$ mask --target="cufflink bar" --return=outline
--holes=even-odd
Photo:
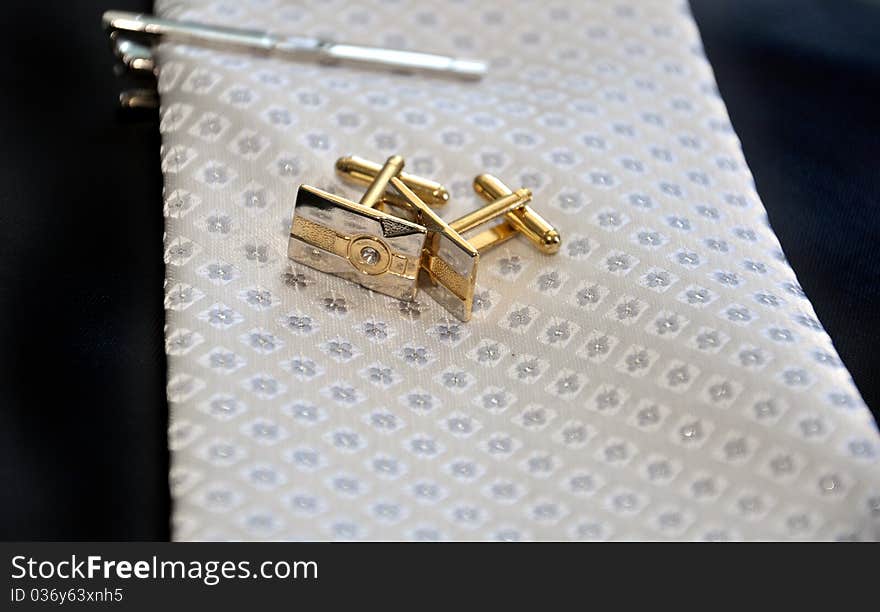
[[[358,185],[367,185],[373,182],[382,168],[380,164],[358,156],[345,156],[338,159],[336,163],[336,170],[338,175],[347,182]],[[444,206],[449,201],[449,193],[443,185],[435,181],[401,171],[397,177],[422,201],[432,207]],[[390,191],[386,191],[384,197],[393,201],[388,202],[395,206],[405,208],[409,204]]]
[[[552,225],[530,206],[525,205],[505,215],[506,222],[510,224],[515,231],[522,234],[535,245],[542,253],[551,254],[557,253],[561,245],[561,237],[559,233]],[[473,185],[475,192],[491,203],[514,192],[498,178],[490,174],[480,174],[474,180]]]
[[[412,300],[417,292],[420,260],[427,234],[425,227],[372,208],[385,192],[388,182],[401,172],[403,159],[394,155],[382,166],[359,203],[307,185],[301,185],[297,193],[288,246],[288,257],[300,263],[359,284],[377,292],[403,300]]]

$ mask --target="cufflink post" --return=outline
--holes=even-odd
[[[358,156],[346,156],[339,158],[336,162],[336,170],[338,175],[347,182],[355,184],[371,184],[383,167],[379,164]],[[422,201],[431,206],[443,206],[449,201],[449,194],[446,188],[440,183],[415,175],[401,171],[397,175],[403,183],[419,197]],[[400,200],[391,203],[399,207],[407,205],[405,201]],[[389,193],[385,196],[393,198],[395,194]]]
[[[561,237],[558,231],[545,219],[530,206],[526,205],[513,210],[506,215],[506,220],[517,232],[521,233],[538,247],[544,254],[552,254],[557,253],[561,245]],[[490,174],[480,174],[473,181],[474,190],[482,197],[490,202],[508,196],[514,192],[497,177]]]
[[[404,160],[400,155],[395,155],[388,158],[383,166],[379,168],[377,173],[370,183],[368,188],[360,200],[360,205],[371,209],[382,197],[391,178],[399,175],[402,171],[404,164]]]

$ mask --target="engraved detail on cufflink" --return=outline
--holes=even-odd
[[[427,231],[423,226],[395,217],[370,207],[379,200],[392,176],[398,174],[403,166],[403,159],[394,155],[382,167],[359,203],[354,202],[307,185],[301,185],[297,193],[288,246],[288,257],[300,263],[362,285],[372,290],[404,300],[412,300],[416,294],[420,259]]]

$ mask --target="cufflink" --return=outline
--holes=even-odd
[[[529,189],[510,190],[498,179],[490,175],[481,175],[475,183],[475,189],[491,202],[485,206],[449,223],[445,222],[398,177],[389,179],[389,191],[394,197],[383,200],[383,205],[402,200],[406,202],[405,210],[415,222],[425,227],[427,232],[419,276],[419,287],[460,320],[468,321],[472,314],[478,265],[481,253],[508,240],[521,233],[527,237],[545,252],[556,252],[561,242],[558,231],[529,207],[530,214],[526,217],[525,210],[533,196]],[[461,234],[503,216],[504,221],[467,239]]]
[[[301,185],[297,193],[288,245],[288,257],[302,264],[359,284],[377,292],[403,300],[412,300],[416,295],[421,256],[427,235],[426,227],[373,208],[384,196],[390,181],[401,173],[405,161],[399,156],[391,156],[383,166],[376,168],[367,190],[358,203],[308,185]],[[420,178],[407,175],[411,182]]]

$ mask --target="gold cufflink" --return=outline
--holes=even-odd
[[[421,261],[419,287],[460,320],[467,321],[471,318],[476,284],[476,276],[480,253],[500,244],[521,233],[531,240],[545,253],[557,252],[562,240],[557,230],[528,206],[533,194],[527,189],[510,190],[496,177],[484,174],[477,177],[474,183],[475,190],[491,202],[485,206],[449,223],[445,222],[428,206],[399,177],[392,177],[389,182],[390,192],[396,197],[383,199],[383,204],[390,204],[398,200],[406,201],[405,209],[414,221],[426,227],[427,237]],[[500,217],[504,217],[504,221],[466,240],[461,234]]]
[[[390,179],[398,180],[405,162],[400,156],[392,156],[381,166],[370,167],[375,171],[367,190],[358,203],[307,185],[301,185],[298,190],[293,215],[288,246],[288,258],[321,271],[332,274],[362,285],[372,290],[404,300],[412,300],[416,293],[422,253],[427,234],[426,227],[372,208],[385,197]],[[432,182],[406,174],[409,184],[426,186]],[[435,188],[446,194],[445,188],[433,184]]]

